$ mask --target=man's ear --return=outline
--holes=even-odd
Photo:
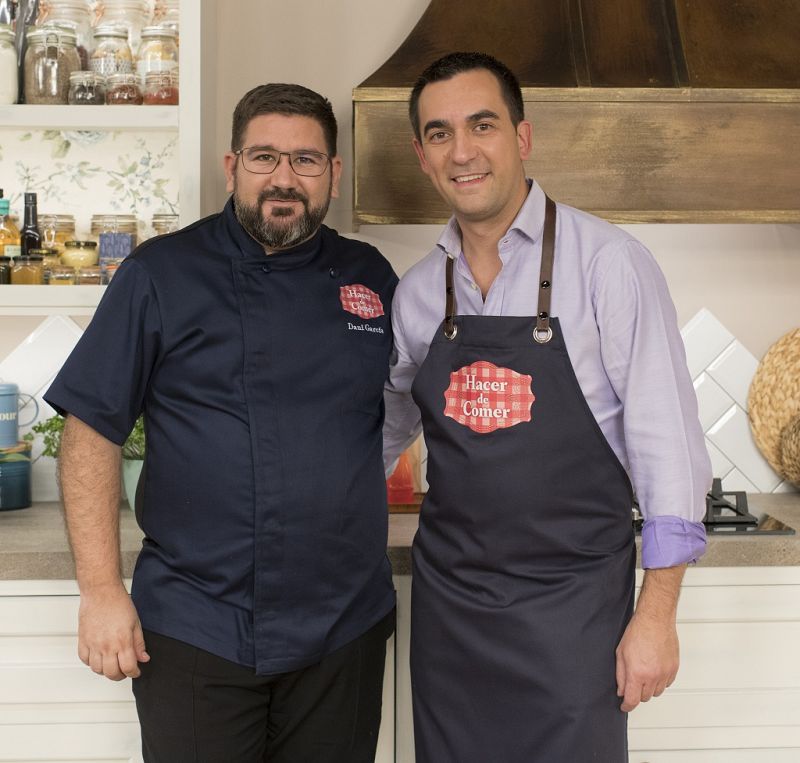
[[[234,189],[234,178],[237,155],[230,151],[225,153],[223,160],[223,167],[226,179],[226,192],[231,193]]]
[[[429,174],[429,167],[427,160],[425,156],[423,147],[421,143],[418,139],[414,138],[412,144],[417,155],[420,165],[422,171],[427,175]]]

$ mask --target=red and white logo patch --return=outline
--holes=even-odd
[[[478,433],[490,433],[502,428],[508,428],[531,420],[531,408],[535,398],[532,389],[532,376],[520,374],[512,369],[497,366],[487,361],[478,361],[451,373],[449,388],[444,392],[445,402],[444,414]]]
[[[383,305],[378,294],[362,284],[340,286],[340,300],[344,310],[365,319],[371,319],[384,315]]]

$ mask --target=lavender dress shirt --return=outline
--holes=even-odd
[[[630,477],[645,519],[642,534],[642,567],[666,568],[697,560],[705,551],[705,496],[711,482],[711,467],[698,417],[697,404],[674,309],[663,274],[648,249],[624,231],[600,219],[570,207],[558,204],[551,315],[558,317],[577,380],[598,425]],[[450,220],[433,251],[411,268],[401,281],[394,296],[392,316],[395,350],[385,393],[384,461],[391,465],[421,430],[420,414],[410,395],[412,383],[444,318],[445,257],[455,258],[456,314],[498,316],[535,316],[546,196],[536,182],[532,181],[528,197],[498,247],[502,265],[484,300],[461,250],[460,230],[454,218]]]

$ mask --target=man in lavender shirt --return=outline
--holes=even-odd
[[[428,66],[411,93],[410,114],[420,166],[454,213],[432,252],[408,271],[396,291],[392,320],[396,350],[386,391],[385,460],[390,465],[423,428],[428,449],[428,490],[413,548],[412,635],[411,665],[417,761],[481,761],[569,763],[627,761],[626,714],[673,683],[680,663],[675,611],[685,568],[705,552],[704,499],[712,477],[675,313],[663,275],[645,247],[622,230],[581,211],[550,201],[536,182],[526,178],[523,163],[532,151],[532,126],[524,119],[521,92],[515,76],[499,61],[483,54],[453,53]],[[631,520],[633,489],[645,519],[642,534],[643,589],[633,611],[635,548]]]

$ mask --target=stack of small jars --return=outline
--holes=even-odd
[[[154,0],[151,14],[149,0],[106,0],[96,5],[93,23],[89,0],[49,0],[41,5],[36,24],[26,35],[27,48],[23,61],[24,101],[31,104],[114,105],[174,105],[178,103],[178,41],[179,37],[178,0]],[[9,36],[0,29],[0,45]],[[4,90],[0,86],[0,103]]]

